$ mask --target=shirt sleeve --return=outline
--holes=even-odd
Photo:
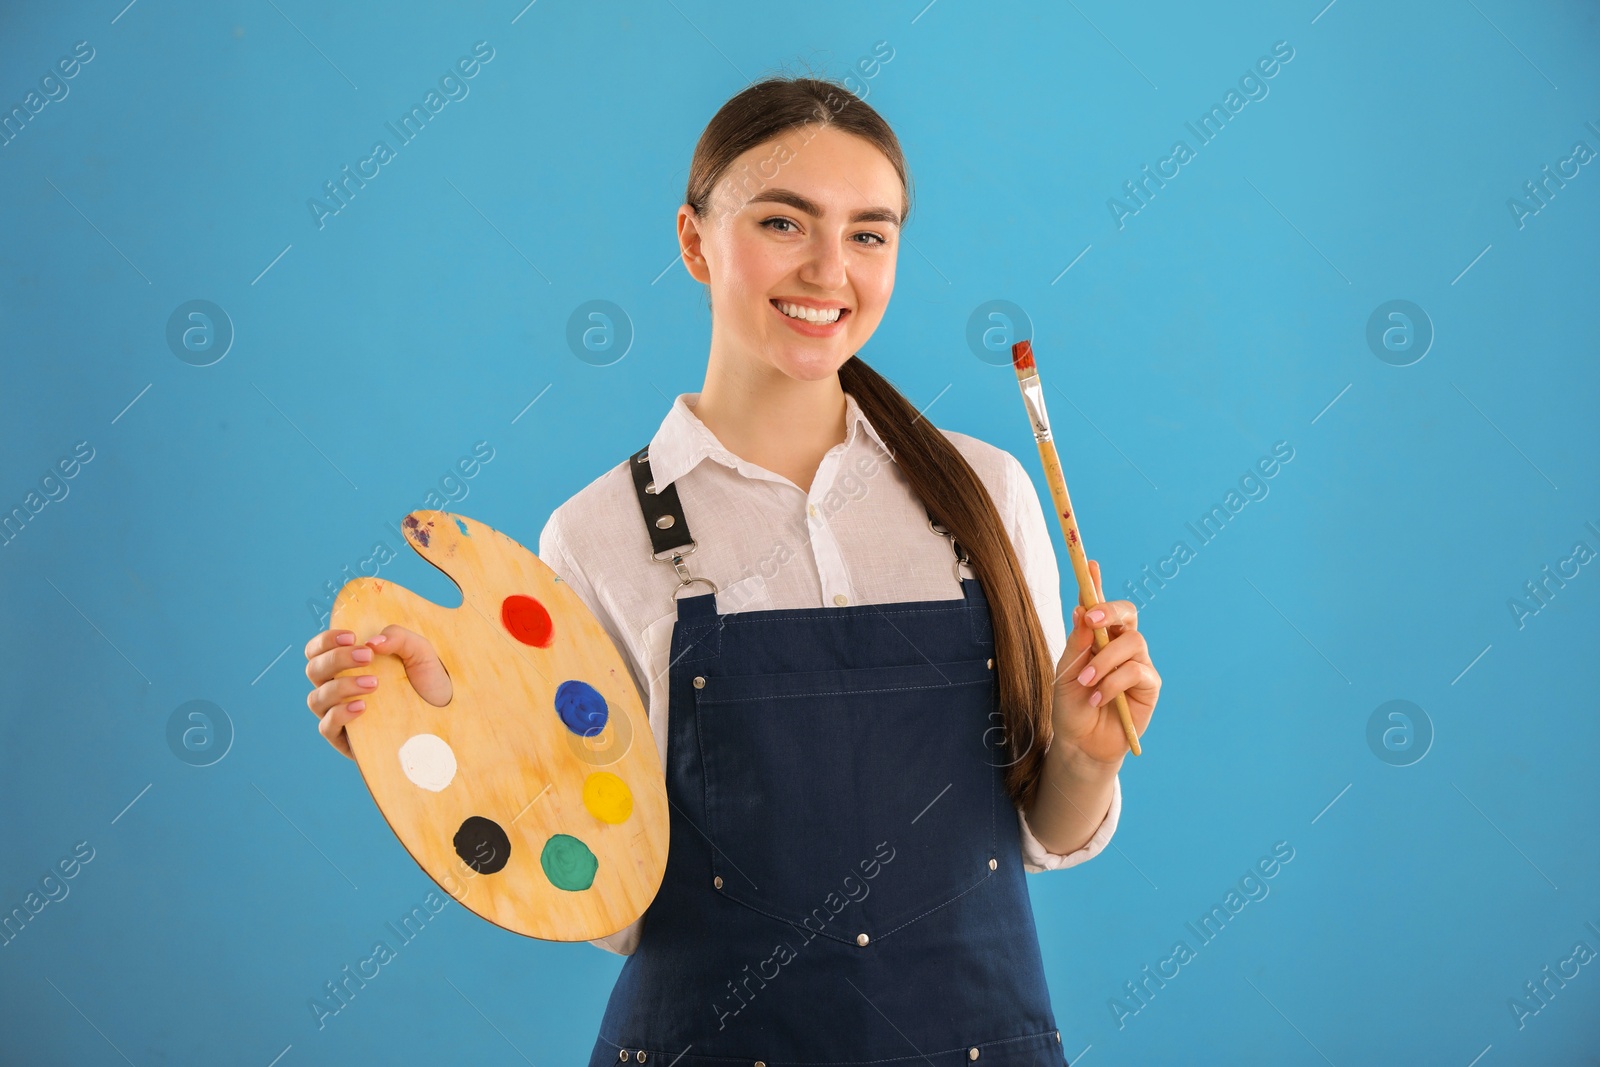
[[[1004,515],[1049,647],[1052,665],[1058,663],[1068,644],[1061,588],[1061,579],[1051,529],[1047,524],[1039,495],[1025,469],[1014,455],[1007,452],[1007,509]],[[1113,780],[1113,792],[1108,812],[1096,832],[1084,846],[1070,853],[1054,853],[1045,848],[1032,833],[1023,810],[1018,809],[1024,870],[1030,873],[1062,869],[1080,864],[1098,855],[1110,841],[1120,817],[1121,798],[1120,775]]]
[[[639,673],[609,614],[605,611],[593,585],[570,554],[561,533],[557,510],[548,519],[539,536],[538,558],[547,565],[595,616],[619,649],[638,683]],[[612,953],[625,956],[631,954],[639,943],[643,920],[642,916],[627,927],[606,937],[590,940],[590,944]],[[642,693],[648,693],[648,689],[640,689]]]
[[[600,623],[631,673],[637,691],[646,700],[650,691],[643,667],[637,662],[630,646],[613,616],[599,595],[596,587],[578,563],[563,534],[559,507],[547,521],[540,534],[538,556],[573,592]]]

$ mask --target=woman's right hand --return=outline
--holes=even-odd
[[[355,635],[351,630],[330,629],[315,635],[305,647],[307,677],[314,686],[306,703],[320,719],[319,733],[342,754],[353,759],[345,728],[347,723],[365,709],[365,698],[376,690],[379,680],[373,675],[336,676],[342,671],[372,663],[374,655],[395,655],[402,660],[408,680],[419,695],[430,704],[441,707],[449,703],[453,689],[448,672],[428,639],[399,625],[390,625],[363,645],[355,645]]]

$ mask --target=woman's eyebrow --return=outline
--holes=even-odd
[[[782,203],[817,218],[825,217],[825,210],[810,199],[790,190],[780,188],[764,190],[751,196],[745,203],[767,202]],[[871,221],[887,223],[899,227],[901,217],[895,212],[887,208],[878,207],[859,210],[848,217],[851,223]]]

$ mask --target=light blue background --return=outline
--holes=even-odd
[[[889,314],[863,354],[938,423],[1007,447],[1044,484],[1012,375],[967,348],[967,319],[985,300],[1012,300],[1030,315],[1067,476],[1110,593],[1160,559],[1279,440],[1295,457],[1141,613],[1165,687],[1142,757],[1127,760],[1122,823],[1109,849],[1086,866],[1029,877],[1065,1052],[1081,1063],[1579,1064],[1600,1045],[1600,962],[1590,962],[1520,1028],[1507,1002],[1583,942],[1600,952],[1595,630],[1600,566],[1590,563],[1520,628],[1507,603],[1581,541],[1600,551],[1595,401],[1600,164],[1590,163],[1520,228],[1506,203],[1581,140],[1600,151],[1600,18],[1593,4],[1468,0],[1421,4],[932,4],[511,3],[334,7],[283,0],[214,4],[111,1],[0,15],[0,105],[9,110],[81,39],[96,55],[0,152],[3,510],[84,439],[96,456],[0,553],[5,668],[0,910],[13,909],[80,840],[96,855],[0,954],[0,1061],[34,1064],[582,1063],[621,958],[509,934],[452,904],[320,1030],[307,1003],[434,887],[387,829],[354,767],[321,740],[305,707],[302,646],[319,626],[307,604],[385,541],[403,554],[383,573],[451,605],[457,594],[390,530],[480,440],[496,450],[455,508],[532,545],[551,509],[648,439],[676,393],[700,388],[709,335],[703,290],[677,265],[673,224],[695,139],[718,106],[750,80],[799,61],[840,78],[884,40],[895,53],[863,89],[903,138],[918,194]],[[321,230],[305,205],[480,40],[495,58]],[[1109,1004],[1242,877],[1279,840],[1295,850],[1269,888],[1121,1027]],[[1120,230],[1106,202],[1157,160],[1279,40],[1295,58]],[[225,359],[195,368],[166,347],[167,318],[193,298],[220,304],[237,333]],[[1396,368],[1366,345],[1368,315],[1393,298],[1420,304],[1437,334],[1425,359]],[[197,698],[222,706],[236,734],[224,759],[203,768],[176,759],[165,732],[175,708]],[[593,298],[623,307],[636,336],[626,358],[601,368],[568,350],[567,317]],[[1367,746],[1367,720],[1393,698],[1419,704],[1436,734],[1421,762],[1392,767]]]

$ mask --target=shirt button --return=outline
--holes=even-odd
[[[859,946],[866,946],[869,942],[869,936],[864,932],[857,935],[856,941]]]
[[[707,680],[702,676],[696,676],[693,680],[693,684],[695,688],[704,688]]]
[[[848,603],[848,597],[844,594],[836,594],[833,598],[834,603],[838,606],[846,606]]]
[[[815,518],[818,514],[818,511],[814,503],[808,506],[808,511],[811,516]]]

